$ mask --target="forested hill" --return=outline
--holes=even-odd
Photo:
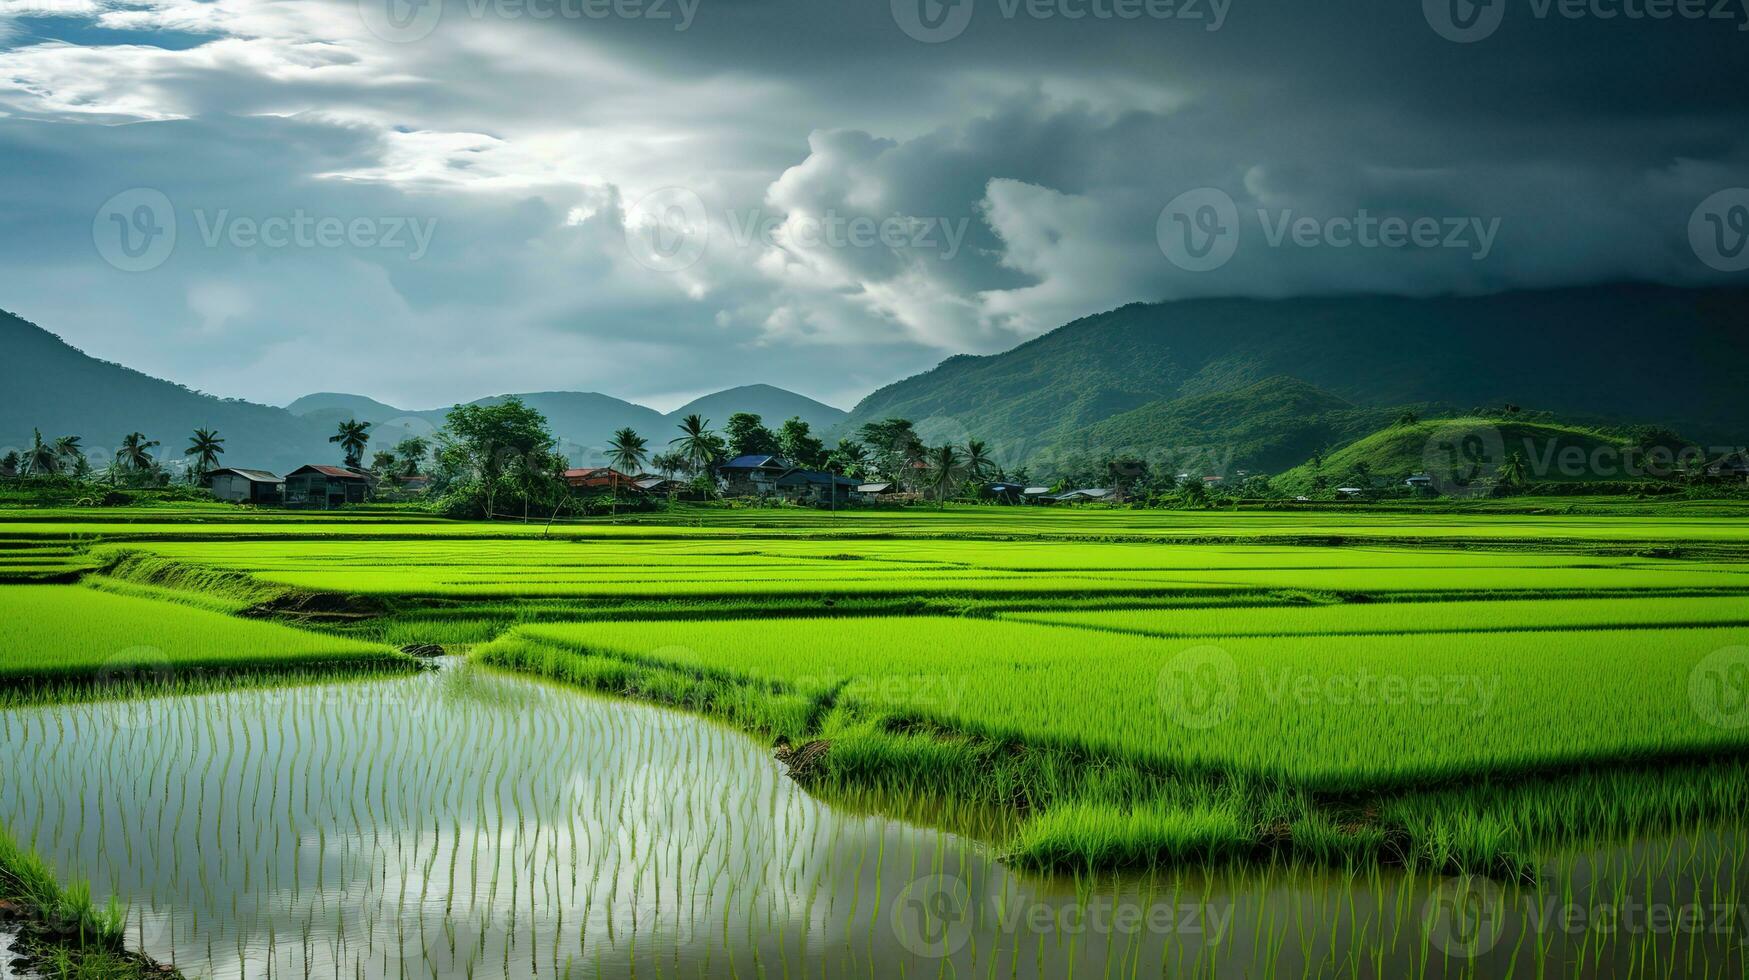
[[[1313,406],[1333,434],[1365,432],[1369,410],[1408,405],[1469,407],[1517,404],[1589,421],[1666,426],[1703,441],[1741,442],[1749,430],[1749,289],[1692,290],[1648,285],[1611,285],[1466,297],[1412,298],[1380,296],[1197,300],[1128,306],[1075,321],[1002,354],[951,357],[934,369],[877,390],[854,408],[845,428],[897,415],[918,420],[923,433],[971,433],[1005,449],[1010,461],[1039,458],[1067,446],[1091,447],[1097,441],[1144,450],[1156,425],[1160,440],[1183,438],[1186,417],[1201,417],[1193,427],[1203,438],[1260,431],[1247,397],[1226,403],[1226,424],[1182,400],[1240,394],[1261,384],[1275,395],[1254,403],[1261,412],[1280,415],[1284,405],[1314,389],[1335,400]],[[1281,388],[1282,377],[1304,382],[1305,388]],[[1288,457],[1268,449],[1270,465]],[[1343,404],[1367,417],[1345,417]]]

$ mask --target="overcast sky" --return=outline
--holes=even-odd
[[[341,0],[0,0],[0,304],[99,356],[218,394],[281,404],[309,390],[351,390],[413,409],[514,390],[597,389],[666,409],[697,393],[748,382],[774,383],[840,405],[954,353],[999,351],[1075,318],[1131,302],[1213,295],[1473,292],[1629,278],[1691,284],[1746,281],[1749,188],[1749,0],[1649,0],[1611,0],[1551,6],[1541,0],[1330,0],[1029,0]]]

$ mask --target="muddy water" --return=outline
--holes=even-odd
[[[401,680],[0,711],[0,818],[62,870],[129,904],[130,943],[199,977],[680,977],[1599,976],[1742,975],[1744,841],[1739,833],[1580,855],[1538,889],[1502,889],[1486,881],[1277,872],[1074,881],[1011,873],[989,847],[964,837],[822,803],[789,782],[762,745],[703,719],[463,667]]]

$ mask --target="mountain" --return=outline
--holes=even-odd
[[[755,384],[733,388],[700,397],[667,414],[667,420],[675,422],[694,412],[711,421],[719,429],[732,413],[748,412],[762,416],[766,425],[774,430],[790,417],[798,417],[807,422],[818,435],[843,421],[849,415],[845,411],[781,388],[763,384]]]
[[[341,453],[327,440],[339,422],[352,418],[373,423],[370,451],[389,448],[409,435],[430,436],[443,423],[448,407],[410,411],[358,394],[323,392],[304,396],[281,408],[211,396],[87,355],[34,324],[0,310],[0,360],[7,368],[6,384],[0,385],[0,452],[29,445],[33,427],[40,427],[46,440],[67,434],[80,434],[101,467],[124,435],[137,430],[164,443],[156,452],[160,459],[175,460],[195,427],[217,428],[226,442],[225,464],[285,472],[311,462],[338,463]],[[653,447],[664,450],[679,418],[691,411],[702,412],[719,426],[734,411],[754,411],[774,424],[798,414],[823,431],[843,417],[843,411],[769,385],[751,385],[707,395],[669,415],[598,392],[525,392],[517,396],[546,416],[563,449],[579,466],[605,462],[605,445],[615,429],[630,426],[645,436]],[[475,404],[498,403],[508,394],[476,400]]]
[[[322,392],[303,396],[284,407],[286,411],[301,417],[319,413],[327,415],[340,415],[361,420],[386,420],[400,414],[407,414],[401,410],[362,395],[328,392]]]
[[[1434,473],[1441,481],[1470,473],[1487,478],[1495,478],[1501,462],[1514,453],[1523,458],[1528,482],[1559,482],[1636,479],[1621,465],[1631,441],[1624,436],[1554,421],[1527,421],[1498,416],[1422,419],[1413,423],[1385,427],[1344,446],[1315,462],[1310,460],[1282,474],[1273,481],[1278,488],[1296,493],[1316,489],[1320,475],[1325,488],[1352,481],[1366,486],[1369,480],[1398,484],[1411,474]],[[1356,464],[1364,464],[1364,476],[1357,475]]]
[[[747,411],[762,415],[773,428],[789,417],[798,415],[822,432],[845,418],[843,411],[783,389],[761,384],[734,388],[701,397],[667,414],[602,393],[561,391],[522,393],[513,395],[546,416],[563,449],[577,465],[605,463],[607,443],[614,431],[625,426],[635,429],[660,451],[665,447],[680,419],[694,411],[708,418],[718,430],[734,412]],[[286,408],[330,432],[339,421],[354,418],[375,423],[373,443],[386,446],[410,434],[428,435],[442,425],[449,408],[414,410],[397,408],[362,395],[325,392],[302,396]],[[470,404],[497,404],[512,395],[500,395],[476,400]]]
[[[1051,449],[1062,454],[1115,452],[1146,456],[1152,454],[1159,465],[1198,475],[1224,473],[1239,469],[1276,473],[1303,462],[1314,453],[1353,440],[1386,424],[1400,412],[1392,407],[1362,407],[1296,378],[1278,376],[1235,390],[1153,402],[1106,419],[1056,443]]]
[[[1004,463],[1039,462],[1064,445],[1091,445],[1095,425],[1150,405],[1238,391],[1274,377],[1288,375],[1363,409],[1433,403],[1457,407],[1522,403],[1571,419],[1661,424],[1703,441],[1741,443],[1749,424],[1749,290],[1609,285],[1465,297],[1411,298],[1366,295],[1285,299],[1215,299],[1132,305],[1078,320],[999,355],[950,357],[933,370],[881,388],[854,407],[843,429],[894,416],[912,418],[926,438],[980,437],[992,442]],[[1121,434],[1128,440],[1148,430],[1139,418]],[[1235,416],[1239,430],[1253,424]]]
[[[138,430],[163,444],[154,452],[160,459],[177,460],[195,427],[215,428],[226,442],[225,462],[285,471],[308,462],[337,462],[340,454],[326,440],[326,433],[282,409],[203,394],[116,364],[92,358],[43,329],[12,314],[0,311],[0,363],[5,364],[5,383],[0,385],[0,450],[29,446],[33,427],[41,428],[45,440],[66,434],[80,434],[95,466],[105,465],[124,435]]]

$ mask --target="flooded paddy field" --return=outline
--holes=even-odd
[[[464,664],[414,677],[8,709],[0,713],[0,768],[11,775],[0,818],[57,867],[128,903],[128,943],[198,977],[933,976],[1729,976],[1744,969],[1744,832],[1719,829],[1553,856],[1535,884],[1374,868],[1349,872],[1292,865],[1224,871],[1048,875],[1012,870],[990,842],[817,800],[787,777],[764,744],[699,716],[619,701]]]

